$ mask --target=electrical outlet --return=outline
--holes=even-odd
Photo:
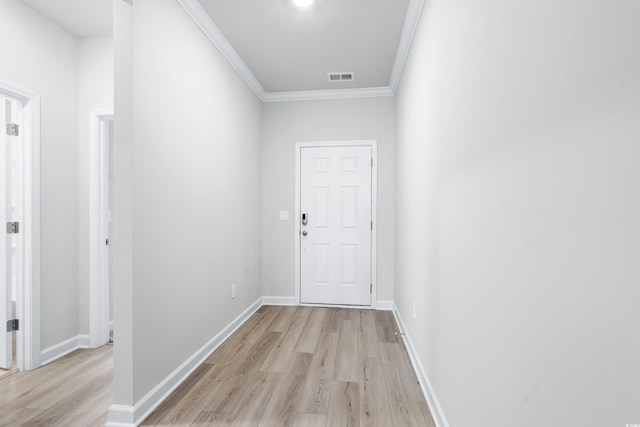
[[[233,284],[231,286],[231,298],[234,299],[235,299],[236,295],[236,286],[237,285]],[[415,319],[415,316],[414,317]]]
[[[414,300],[412,308],[413,314],[412,312],[413,316],[413,319],[416,319],[416,303]]]

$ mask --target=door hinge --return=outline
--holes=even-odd
[[[370,293],[372,293],[372,284],[370,284]]]
[[[19,222],[8,222],[7,225],[7,234],[18,234],[19,232]]]
[[[373,221],[371,221],[371,230],[373,230]]]
[[[18,136],[19,134],[19,125],[12,123],[7,123],[6,126],[6,134],[9,136]]]
[[[11,332],[18,331],[19,329],[19,320],[17,319],[12,319],[7,321],[7,332]]]
[[[109,246],[109,239],[107,238],[105,242],[105,245],[108,246]]]
[[[373,158],[371,158],[371,166],[373,169]]]

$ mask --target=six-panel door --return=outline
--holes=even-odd
[[[306,215],[306,226],[299,217],[301,234],[301,302],[348,305],[371,305],[371,272],[372,168],[371,163],[372,155],[370,146],[354,146],[350,147],[301,147],[301,213]]]

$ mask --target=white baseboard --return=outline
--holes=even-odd
[[[135,418],[135,410],[133,406],[129,406],[123,405],[112,404],[109,409],[108,416],[108,421],[105,426],[108,427],[130,427],[138,425],[134,422]],[[138,424],[143,421],[144,420],[139,420]]]
[[[409,355],[423,393],[428,405],[436,427],[449,427],[441,407],[436,397],[425,370],[420,360],[397,307],[392,301],[392,311],[400,329]]]
[[[296,303],[295,297],[283,297],[267,296],[263,296],[262,301],[263,305],[289,306],[293,306],[297,304]]]
[[[83,335],[85,334],[72,337],[64,341],[49,347],[41,351],[41,366],[48,364],[78,349],[89,348],[89,335]]]
[[[386,311],[393,311],[394,309],[394,303],[393,301],[379,300],[378,299],[376,308],[377,310]]]
[[[262,297],[263,305],[286,306],[293,306],[297,305],[296,302],[295,297],[283,297],[266,296]],[[375,309],[379,310],[388,311],[392,311],[394,306],[394,301],[378,300]],[[324,307],[352,308],[355,306],[344,305],[325,304],[320,304]],[[309,304],[301,303],[300,306],[317,306],[317,304]]]
[[[250,306],[228,325],[184,362],[141,399],[135,405],[131,406],[113,404],[109,410],[107,427],[133,427],[138,425],[184,381],[198,367],[252,315],[263,305],[263,299],[260,298]]]

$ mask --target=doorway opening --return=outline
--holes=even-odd
[[[376,304],[377,178],[377,141],[330,141],[326,142],[308,142],[296,144],[295,233],[295,288],[297,304],[316,304],[340,306],[356,306],[376,308]]]
[[[0,81],[0,194],[0,277],[0,368],[7,370],[31,370],[40,366],[40,173],[39,155],[40,141],[40,98],[35,94],[7,82]]]

